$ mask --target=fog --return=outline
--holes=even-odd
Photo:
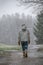
[[[33,29],[33,22],[32,24],[33,20],[32,16],[27,15],[26,17],[24,14],[20,15],[17,13],[14,15],[10,15],[12,16],[8,15],[7,16],[3,15],[3,16],[0,20],[0,41],[1,43],[10,44],[17,44],[18,36],[19,31],[21,30],[21,26],[23,23],[26,24],[26,25],[30,32],[31,39],[31,43],[33,43],[33,37],[34,39],[33,34],[32,27]]]
[[[24,22],[25,23],[30,32],[30,34],[31,44],[35,44],[34,39],[35,41],[34,33],[33,35],[33,31],[34,23],[38,20],[36,18],[37,16],[43,8],[43,5],[42,4],[32,3],[27,4],[23,5],[24,4],[21,5],[18,1],[14,0],[3,0],[5,1],[1,0],[0,1],[0,43],[9,44],[17,44],[18,37],[18,33],[21,28],[21,26]]]

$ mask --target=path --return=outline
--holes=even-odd
[[[31,57],[25,58],[22,57],[22,52],[13,51],[11,52],[11,56],[7,58],[6,59],[4,58],[5,60],[2,61],[5,62],[5,63],[0,64],[0,65],[43,65],[43,57],[33,57],[32,55]],[[29,56],[29,54],[28,55]],[[7,60],[5,61],[5,60]]]
[[[20,54],[16,53],[18,54],[15,53],[12,53],[12,58],[11,65],[43,65],[43,57],[38,58],[40,57],[32,57],[24,58],[22,57],[22,53]]]
[[[7,52],[11,55],[7,57],[0,57],[0,65],[43,65],[43,51],[39,52],[37,51],[37,47],[31,46],[30,48],[29,46],[28,54],[28,58],[23,58],[22,53],[22,51],[13,51],[15,50],[5,51],[6,52]],[[41,48],[42,48],[42,47],[41,46]]]

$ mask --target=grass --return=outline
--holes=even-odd
[[[0,48],[0,50],[21,50],[21,48],[17,47],[13,47],[7,48],[9,47],[2,47],[4,48]]]
[[[15,45],[10,45],[0,44],[0,51],[3,50],[21,50],[21,46]]]
[[[15,45],[10,45],[0,44],[0,57],[7,56],[11,55],[10,54],[9,52],[6,52],[7,49],[7,51],[12,50],[21,50],[21,46]]]

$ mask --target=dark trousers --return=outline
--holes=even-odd
[[[26,41],[21,41],[22,49],[23,51],[28,50],[28,42]]]

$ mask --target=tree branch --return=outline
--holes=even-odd
[[[35,3],[42,4],[43,6],[43,0],[16,0],[19,1],[21,3],[26,3],[24,4],[29,3]]]

